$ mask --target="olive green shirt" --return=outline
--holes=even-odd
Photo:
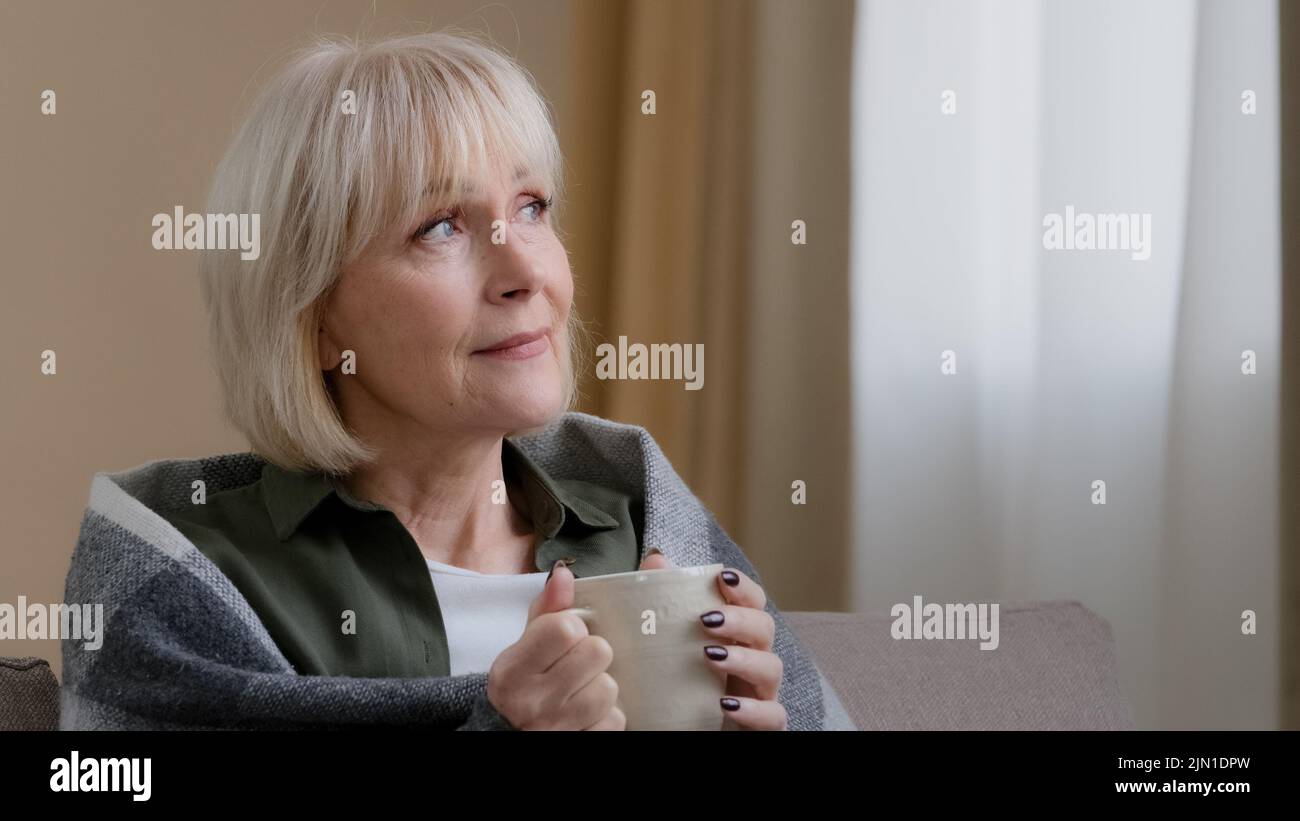
[[[300,674],[369,677],[449,676],[450,661],[443,619],[426,559],[404,525],[385,506],[356,499],[333,477],[323,473],[290,472],[267,462],[257,482],[210,495],[204,503],[163,515],[228,577],[248,601],[282,652]],[[523,488],[510,498],[534,525],[536,570],[547,570],[564,558],[578,578],[636,570],[640,560],[641,503],[624,494],[590,482],[552,479],[508,438],[502,445],[502,463],[508,486]]]

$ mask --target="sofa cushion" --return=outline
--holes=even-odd
[[[999,643],[996,649],[980,650],[978,640],[893,639],[890,630],[895,618],[886,614],[786,612],[790,624],[837,692],[859,730],[968,729],[1002,730],[1133,729],[1131,714],[1119,691],[1113,635],[1107,622],[1075,600],[999,605]]]

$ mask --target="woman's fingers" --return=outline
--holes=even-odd
[[[779,702],[771,700],[760,700],[739,696],[724,696],[721,701],[722,712],[725,718],[733,722],[742,730],[767,730],[782,731],[787,729],[787,714],[785,708]],[[734,711],[728,707],[735,707]]]
[[[728,603],[763,610],[767,602],[767,598],[762,587],[741,571],[731,568],[724,568],[719,574],[717,583],[724,598]]]
[[[707,636],[718,640],[718,644],[734,643],[758,650],[771,650],[774,641],[775,621],[767,611],[750,607],[731,605],[725,605],[701,615],[701,621]]]
[[[626,730],[626,719],[624,714],[617,706],[610,710],[601,720],[590,726],[585,728],[588,731],[622,731]]]
[[[751,686],[745,690],[747,695],[752,695],[759,699],[777,699],[783,675],[783,662],[775,653],[756,650],[736,645],[729,646],[707,645],[704,652],[710,664],[729,675],[737,678]]]
[[[644,570],[665,569],[673,567],[671,562],[662,552],[652,552],[645,557],[641,562],[638,569]]]

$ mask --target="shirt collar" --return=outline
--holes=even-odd
[[[618,528],[619,521],[554,480],[512,441],[506,437],[502,446],[503,471],[517,478],[524,492],[523,502],[537,532],[547,539],[553,539],[567,521],[576,520],[589,529],[601,530]],[[262,495],[277,536],[282,541],[288,539],[317,507],[331,494],[337,495],[346,504],[356,509],[368,511],[387,510],[383,505],[354,498],[335,476],[321,472],[288,471],[267,461],[262,472]]]

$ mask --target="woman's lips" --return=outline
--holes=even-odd
[[[519,360],[532,358],[546,351],[549,347],[549,336],[544,335],[525,343],[508,347],[479,351],[474,355],[509,360]]]

